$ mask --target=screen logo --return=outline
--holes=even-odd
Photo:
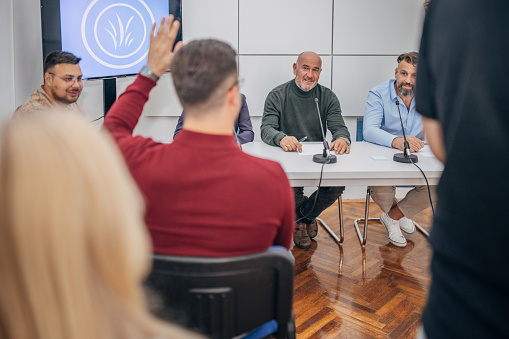
[[[94,0],[89,4],[84,13],[81,23],[81,38],[86,49],[93,59],[103,66],[116,69],[126,69],[134,66],[144,61],[147,56],[150,39],[151,26],[155,22],[153,13],[147,4],[142,0],[124,0],[117,2]]]

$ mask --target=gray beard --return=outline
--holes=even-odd
[[[303,82],[298,82],[298,86],[302,91],[307,92],[311,91],[312,89],[316,87],[316,84],[311,87],[308,89],[304,89],[302,83]]]
[[[409,90],[404,89],[401,84],[399,84],[397,85],[399,93],[404,97],[413,97],[415,93],[415,87]]]

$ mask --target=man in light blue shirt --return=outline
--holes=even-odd
[[[368,95],[363,124],[363,140],[385,146],[404,150],[404,139],[398,109],[398,105],[400,110],[404,128],[411,152],[416,152],[424,147],[423,137],[424,137],[422,120],[420,115],[416,112],[414,96],[418,57],[418,52],[403,53],[397,58],[398,66],[395,71],[395,79],[391,79],[371,89]],[[424,209],[430,206],[427,186],[415,186],[399,203],[395,199],[395,186],[380,186],[376,187],[370,187],[372,198],[380,207],[384,213],[379,218],[387,229],[391,243],[400,247],[406,246],[407,242],[401,231],[408,233],[414,232],[415,226],[411,218]],[[435,195],[434,187],[429,187],[432,197]]]

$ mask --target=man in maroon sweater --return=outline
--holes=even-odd
[[[166,23],[162,22],[155,37],[153,27],[147,63],[135,80],[118,99],[106,116],[104,126],[110,132],[124,156],[130,170],[146,199],[146,222],[151,234],[155,253],[173,255],[213,257],[239,256],[263,251],[274,245],[290,248],[294,224],[294,197],[285,173],[278,163],[253,157],[242,152],[235,142],[232,129],[240,108],[240,99],[235,51],[227,44],[214,40],[196,40],[181,48],[180,43],[175,46],[175,56],[171,49],[180,23],[171,17]],[[177,94],[186,113],[186,118],[180,135],[170,144],[163,144],[144,137],[132,135],[150,91],[170,65]]]

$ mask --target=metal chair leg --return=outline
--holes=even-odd
[[[369,222],[376,222],[381,223],[380,218],[368,218],[369,214],[369,207],[371,192],[368,186],[367,190],[365,206],[365,218],[359,218],[354,220],[354,225],[360,242],[362,247],[364,248],[367,242],[367,226]],[[427,237],[429,237],[429,233],[417,223],[414,220],[413,222],[416,227],[421,233]],[[359,222],[364,222],[364,235],[361,234],[359,226]],[[398,201],[395,197],[396,202]]]
[[[342,200],[342,196],[339,196],[338,201],[339,222],[340,228],[340,236],[338,237],[332,230],[323,220],[319,218],[315,218],[323,227],[336,242],[341,245],[343,243],[344,239],[344,232],[343,219]]]
[[[358,237],[362,247],[365,247],[367,240],[367,234],[368,222],[371,221],[379,221],[379,219],[377,218],[368,218],[369,214],[369,206],[371,193],[369,187],[367,189],[365,205],[365,216],[366,217],[362,218],[355,219],[354,224]],[[359,226],[359,222],[364,222],[364,232],[365,233],[361,234]]]

